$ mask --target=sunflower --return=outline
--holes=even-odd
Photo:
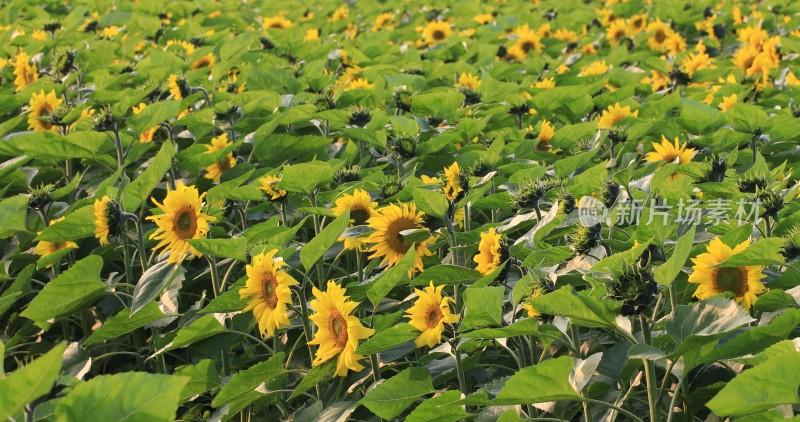
[[[458,201],[463,195],[465,191],[465,178],[457,162],[454,162],[452,165],[444,169],[445,177],[445,183],[442,189],[445,196],[452,202]]]
[[[716,236],[707,247],[707,252],[703,253],[692,259],[694,264],[692,273],[688,279],[690,283],[699,284],[694,296],[702,300],[726,292],[734,293],[735,301],[748,310],[757,300],[757,296],[765,291],[765,287],[761,281],[765,276],[762,272],[763,266],[748,266],[721,268],[713,268],[714,266],[743,251],[750,245],[750,241],[746,240],[733,248],[724,243]]]
[[[209,52],[209,53],[194,61],[191,67],[193,70],[202,68],[212,66],[216,63],[216,59],[213,53]]]
[[[534,299],[544,294],[544,290],[541,286],[534,288],[534,289],[531,295],[526,302],[522,307],[523,309],[527,311],[528,316],[532,318],[538,318],[543,314],[534,308],[531,302]]]
[[[95,229],[94,228],[95,237],[100,240],[100,244],[104,246],[109,244],[108,236],[116,236],[120,228],[121,206],[115,201],[110,199],[108,195],[104,195],[101,199],[97,199],[94,203]]]
[[[158,126],[147,129],[143,131],[143,132],[139,134],[139,142],[144,143],[151,142],[155,133],[158,129]],[[140,114],[146,107],[146,103],[139,103],[139,105],[132,108],[133,114],[136,115]]]
[[[320,32],[318,28],[307,29],[304,39],[302,40],[307,43],[319,40],[319,38]]]
[[[604,59],[599,61],[595,61],[586,66],[582,68],[578,76],[589,76],[602,75],[606,73],[610,68],[606,63]]]
[[[277,16],[267,17],[263,18],[262,26],[264,30],[272,28],[281,29],[285,29],[293,26],[293,22],[283,17],[284,16]]]
[[[39,241],[34,249],[34,253],[42,257],[44,257],[66,248],[78,248],[78,246],[75,242],[71,241],[59,242]],[[60,217],[50,221],[50,225],[65,219],[65,217]],[[46,267],[52,267],[52,263]],[[41,232],[37,232],[37,235],[41,234]]]
[[[372,202],[369,193],[364,190],[356,189],[352,195],[348,194],[343,195],[335,201],[335,206],[332,211],[337,216],[349,210],[350,216],[350,226],[362,225],[366,223],[369,218],[372,217],[378,204],[376,202]],[[340,238],[339,240],[344,242],[345,249],[353,249],[357,248],[364,243],[364,239],[356,238]]]
[[[38,75],[36,66],[30,64],[30,57],[24,52],[19,52],[14,58],[13,64],[14,68],[13,73],[15,77],[14,83],[16,86],[15,92],[19,92],[34,82],[38,79]]]
[[[516,40],[515,45],[527,55],[530,51],[541,52],[543,47],[539,36],[531,32],[527,32],[520,35]]]
[[[608,107],[602,114],[598,122],[598,129],[610,129],[617,123],[628,117],[638,117],[638,110],[632,112],[630,106],[623,107],[618,103]]]
[[[490,228],[488,232],[479,234],[481,238],[478,247],[478,253],[473,257],[473,261],[477,264],[477,269],[481,274],[485,275],[489,274],[503,264],[505,252],[504,251],[502,239],[500,234],[496,232],[495,228]]]
[[[383,29],[391,30],[392,26],[390,25],[394,18],[394,15],[391,13],[382,13],[376,17],[371,28],[371,32],[375,32],[379,31]]]
[[[651,50],[658,52],[665,52],[667,49],[667,41],[673,32],[671,28],[665,23],[659,19],[657,19],[646,26],[647,31],[652,33],[651,37],[648,39],[647,43]]]
[[[430,281],[430,285],[423,290],[415,289],[418,298],[414,303],[412,307],[407,310],[405,316],[409,319],[412,326],[422,333],[414,340],[417,347],[422,347],[426,345],[429,347],[433,347],[441,342],[441,337],[445,327],[445,323],[451,324],[456,323],[459,319],[459,315],[451,313],[450,303],[455,301],[451,298],[442,296],[443,285],[434,288],[433,281]]]
[[[169,47],[173,45],[176,45],[184,49],[184,50],[187,55],[191,55],[195,50],[195,46],[192,44],[188,42],[181,40],[176,40],[172,39],[174,40],[168,40],[166,44],[165,50]]]
[[[374,84],[369,83],[369,81],[363,78],[354,78],[348,82],[344,90],[347,91],[358,89],[372,89],[374,86]]]
[[[364,367],[358,362],[364,357],[354,353],[360,340],[366,338],[374,334],[375,330],[365,327],[357,317],[351,314],[359,304],[348,300],[349,296],[345,296],[346,290],[332,281],[328,281],[326,293],[314,287],[312,291],[315,298],[309,305],[316,312],[308,318],[314,322],[317,327],[314,339],[307,344],[319,346],[312,365],[316,366],[338,356],[335,376],[346,376],[348,370],[361,371]]]
[[[606,38],[609,42],[611,46],[618,46],[622,39],[623,39],[629,35],[630,31],[629,27],[623,19],[617,19],[610,24],[606,34]]]
[[[276,329],[284,328],[290,326],[287,309],[287,305],[292,305],[291,291],[289,286],[300,284],[282,268],[288,265],[283,261],[274,259],[278,249],[274,249],[269,252],[263,253],[253,256],[251,265],[246,265],[247,280],[245,286],[238,291],[242,300],[248,299],[248,303],[242,311],[247,312],[252,310],[262,336],[268,335],[273,337]]]
[[[369,259],[383,257],[381,264],[386,264],[387,268],[395,265],[407,252],[411,246],[405,243],[401,232],[405,230],[416,229],[426,229],[423,225],[424,213],[417,210],[415,204],[398,203],[387,206],[376,211],[374,215],[367,220],[367,224],[376,231],[367,238],[366,243],[374,244],[369,250],[372,254]],[[414,266],[419,272],[423,270],[422,256],[431,256],[432,252],[427,247],[436,240],[433,236],[425,240],[417,243],[415,247],[416,252]]]
[[[678,138],[674,138],[674,146],[663,134],[661,143],[653,143],[652,145],[655,151],[649,152],[646,157],[646,161],[653,163],[656,162],[662,162],[671,163],[678,159],[678,164],[684,164],[690,162],[695,152],[695,148],[687,148],[687,144],[680,145]]]
[[[553,136],[554,136],[555,132],[554,126],[547,120],[543,120],[541,126],[537,139],[541,142],[545,143],[549,143]]]
[[[428,45],[432,45],[443,42],[452,34],[452,31],[449,23],[440,21],[430,21],[425,27],[422,32],[423,38]]]
[[[464,87],[473,90],[477,90],[480,85],[480,81],[477,76],[470,74],[472,73],[464,72],[459,75],[458,82],[454,85],[457,87]]]
[[[484,13],[482,14],[474,15],[473,20],[476,22],[481,25],[485,25],[489,23],[491,23],[494,18],[494,16],[490,13]]]
[[[69,125],[69,131],[71,131],[82,121],[86,119],[92,120],[95,114],[95,110],[90,107],[82,109],[80,114],[78,118],[74,122]]]
[[[737,94],[733,94],[729,96],[723,96],[723,100],[722,101],[719,105],[719,107],[723,112],[727,111],[731,109],[737,104],[738,100]]]
[[[207,173],[204,177],[218,183],[221,177],[224,172],[236,166],[236,160],[234,157],[232,152],[231,152],[221,158],[215,163],[205,168]],[[206,145],[207,151],[206,153],[211,153],[223,150],[233,144],[228,140],[226,132],[212,139],[211,145]]]
[[[34,131],[48,131],[57,132],[58,128],[53,125],[47,118],[52,114],[54,110],[61,106],[63,102],[62,98],[57,97],[55,91],[50,91],[46,95],[42,89],[39,94],[34,93],[30,99],[29,108],[28,127]]]
[[[265,176],[260,179],[261,186],[259,187],[263,192],[269,196],[269,200],[274,201],[280,200],[287,195],[287,191],[277,188],[278,183],[281,181],[281,177],[271,176]]]
[[[328,21],[331,22],[336,22],[343,19],[347,19],[349,16],[349,11],[347,7],[343,5],[342,5],[337,9],[336,9]]]
[[[512,60],[520,62],[524,61],[527,57],[527,55],[520,45],[514,44],[507,50],[503,60],[510,61]]]
[[[547,89],[556,88],[556,83],[553,77],[549,78],[544,78],[541,80],[534,83],[531,87],[536,88],[543,89]]]
[[[179,100],[185,98],[190,95],[189,88],[186,80],[181,77],[179,78],[177,75],[173,74],[168,77],[168,83],[169,91],[175,99]]]
[[[166,196],[162,204],[152,198],[155,205],[162,210],[163,214],[146,217],[147,219],[155,222],[158,227],[155,232],[151,234],[150,239],[161,240],[154,249],[163,249],[170,252],[168,262],[179,263],[188,252],[191,259],[202,254],[191,246],[186,240],[191,239],[200,239],[205,237],[209,229],[209,221],[214,221],[215,217],[201,213],[202,200],[206,193],[201,195],[195,186],[186,186],[179,180],[176,185],[176,189],[172,190],[168,188]]]

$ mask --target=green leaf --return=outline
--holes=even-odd
[[[26,223],[26,219],[28,208],[28,198],[22,195],[17,195],[0,201],[0,219],[3,223],[0,232],[0,240],[12,236],[15,232],[22,231],[27,231]]]
[[[175,375],[184,376],[189,376],[189,381],[182,390],[180,396],[180,401],[185,402],[194,396],[218,387],[221,382],[215,366],[215,362],[210,359],[205,359],[194,365],[186,365],[176,368]]]
[[[524,266],[535,268],[542,268],[562,263],[567,261],[576,254],[569,246],[556,246],[543,249],[535,250],[526,257],[523,263]]]
[[[592,266],[591,270],[597,272],[616,273],[621,272],[623,268],[633,264],[652,242],[654,238],[652,238],[631,249],[611,255],[602,259]]]
[[[131,316],[131,309],[127,308],[122,310],[116,315],[109,319],[89,337],[84,341],[83,346],[86,347],[99,342],[115,338],[163,318],[164,316],[156,302],[149,302],[143,309],[134,316]]]
[[[466,310],[466,314],[460,326],[460,329],[467,330],[480,327],[502,325],[502,304],[504,293],[504,287],[493,286],[491,287],[484,287],[467,289],[464,293],[464,305]]]
[[[448,202],[446,197],[440,192],[422,188],[415,188],[412,192],[414,201],[419,209],[423,211],[427,214],[441,220],[444,220],[448,207]]]
[[[77,262],[71,267],[46,285],[20,315],[32,320],[40,326],[50,319],[56,319],[70,315],[75,312],[84,308],[103,295],[105,287],[100,280],[100,275],[103,265],[103,260],[98,256],[92,255]]]
[[[553,167],[557,176],[564,177],[568,175],[587,163],[600,151],[597,147],[595,149],[581,153],[576,155],[572,155],[556,161]]]
[[[412,137],[416,136],[419,132],[419,126],[416,120],[403,116],[389,116],[390,121],[394,132],[396,136],[401,137]]]
[[[232,258],[241,261],[245,261],[246,259],[248,240],[244,237],[237,237],[225,239],[188,239],[189,244],[203,254],[215,257],[228,258]]]
[[[461,402],[461,392],[457,390],[450,390],[430,399],[425,400],[418,406],[405,418],[406,422],[455,422],[466,418],[469,414],[465,411]]]
[[[223,406],[228,403],[232,402],[242,395],[252,391],[261,384],[285,373],[283,366],[283,360],[285,356],[284,352],[279,352],[268,359],[267,361],[259,363],[246,370],[235,373],[228,383],[224,385],[212,402],[213,407],[218,408]]]
[[[373,388],[358,403],[366,407],[375,414],[384,419],[392,419],[399,415],[420,397],[434,392],[430,372],[425,367],[412,367],[404,370]]]
[[[719,416],[732,416],[749,414],[770,409],[781,404],[799,404],[797,391],[800,386],[800,353],[795,350],[769,357],[763,362],[750,369],[746,370],[727,383],[719,393],[705,405]]]
[[[345,231],[350,222],[350,217],[349,212],[344,212],[329,224],[324,227],[320,233],[303,246],[300,252],[300,260],[304,268],[308,271],[314,265],[337,240],[341,234]]]
[[[175,152],[175,147],[168,139],[161,147],[156,155],[146,168],[146,169],[136,176],[130,184],[125,187],[123,199],[123,208],[129,211],[133,211],[139,208],[142,204],[146,203],[151,193],[161,180],[170,168]]]
[[[288,399],[290,400],[300,395],[316,385],[326,376],[334,371],[336,367],[337,361],[336,359],[332,359],[322,364],[314,367],[306,373]]]
[[[425,269],[420,275],[416,277],[414,286],[428,286],[432,280],[435,286],[443,285],[452,285],[468,283],[481,278],[481,274],[476,270],[459,266],[447,264],[440,264]]]
[[[222,199],[228,199],[229,194],[235,189],[247,181],[256,170],[253,169],[233,179],[219,184],[209,189],[206,194],[206,199],[208,203],[215,203]]]
[[[374,283],[367,292],[367,296],[373,305],[377,306],[396,285],[403,281],[409,280],[409,272],[413,267],[415,259],[415,247],[411,246],[408,250],[405,256],[394,266],[383,273]]]
[[[225,332],[228,330],[212,315],[206,315],[199,318],[188,325],[180,329],[172,342],[152,355],[151,358],[167,351],[178,349]]]
[[[57,243],[94,236],[95,220],[93,205],[86,205],[69,214],[62,220],[50,225],[46,228],[37,236],[35,240],[43,240]]]
[[[415,339],[420,335],[420,332],[409,323],[399,323],[389,328],[379,332],[360,345],[356,351],[356,353],[364,355],[369,355],[385,351]]]
[[[137,372],[125,372],[112,375],[100,375],[84,383],[76,385],[58,405],[56,412],[56,421],[94,420],[101,421],[175,421],[181,391],[189,381],[189,377]]]
[[[168,100],[149,104],[138,114],[131,115],[126,120],[127,126],[132,129],[138,134],[158,126],[160,123],[176,117],[183,111],[183,109],[181,101]]]
[[[235,283],[227,290],[213,299],[199,312],[204,313],[218,313],[239,312],[246,306],[247,300],[240,297],[239,290],[246,284],[247,277],[243,277]]]
[[[727,123],[725,116],[720,110],[688,98],[682,100],[682,106],[680,114],[678,118],[678,123],[691,133],[696,134],[707,134],[712,133]]]
[[[541,313],[567,317],[577,325],[594,328],[611,328],[616,326],[615,320],[621,306],[619,303],[586,296],[578,295],[572,286],[565,286],[560,289],[542,296],[532,299],[532,306]]]
[[[259,161],[259,163],[267,167],[275,167],[288,160],[297,161],[301,161],[307,158],[309,159],[319,152],[324,152],[326,147],[332,143],[330,139],[320,136],[308,135],[310,136],[295,136],[287,134],[278,134],[260,137],[257,130],[254,141],[255,145],[254,150],[254,155]],[[271,125],[269,122],[263,126]]]
[[[569,379],[573,364],[572,358],[565,356],[544,361],[534,366],[525,367],[508,379],[497,397],[499,404],[527,404],[561,400],[574,400],[580,398],[571,385]]]
[[[158,296],[165,286],[172,282],[178,274],[182,274],[183,268],[178,264],[174,264],[167,261],[162,261],[148,268],[142,275],[138,281],[134,291],[131,309],[131,315],[134,315],[146,306],[150,302]]]
[[[782,238],[761,238],[741,252],[714,266],[714,268],[721,268],[760,265],[779,265],[785,262],[782,252],[786,240]]]
[[[679,238],[675,247],[673,253],[667,261],[656,269],[653,274],[655,280],[658,284],[665,285],[670,285],[679,274],[691,252],[693,244],[694,236],[697,227],[693,225],[688,232]]]
[[[723,338],[711,354],[704,357],[703,361],[708,363],[740,357],[745,355],[758,353],[772,345],[786,339],[800,323],[800,309],[790,309],[785,312],[772,319],[768,325],[753,327],[745,327],[743,332],[736,335],[728,341]]]
[[[467,338],[480,338],[485,339],[506,338],[518,336],[533,335],[539,334],[540,324],[535,318],[527,318],[515,322],[507,326],[500,328],[484,328],[468,332],[461,333],[461,336]]]
[[[759,129],[763,131],[768,128],[768,116],[762,107],[751,104],[739,102],[730,110],[726,113],[731,124],[737,131],[748,133],[755,133]]]
[[[79,159],[94,159],[104,143],[111,142],[107,135],[101,132],[81,131],[62,136],[54,134],[50,132],[38,132],[25,142],[18,144],[19,149],[31,157],[52,161],[61,161],[74,158]]]
[[[431,115],[436,118],[443,118],[455,112],[461,105],[465,98],[464,94],[456,91],[439,91],[419,94],[412,97],[412,112],[416,114]]]
[[[60,370],[64,352],[67,346],[65,342],[54,347],[44,355],[36,359],[28,365],[17,370],[4,378],[0,375],[0,398],[0,419],[9,420],[20,414],[25,405],[50,392],[56,380]]]
[[[327,162],[314,161],[292,165],[285,165],[283,168],[282,178],[277,187],[286,191],[303,193],[307,195],[311,195],[317,186],[327,183],[333,179],[333,171]]]

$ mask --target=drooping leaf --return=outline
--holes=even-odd
[[[423,367],[412,367],[404,370],[378,385],[368,393],[358,402],[383,419],[392,419],[401,413],[417,399],[434,391],[429,370]]]
[[[54,385],[60,370],[64,352],[66,348],[66,343],[61,343],[54,347],[44,355],[36,359],[26,366],[15,371],[4,378],[0,376],[0,399],[0,419],[7,420],[21,413],[25,405],[48,393]]]

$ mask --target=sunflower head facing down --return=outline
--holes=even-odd
[[[439,21],[430,21],[424,28],[422,32],[424,42],[431,46],[445,41],[452,33],[451,25],[447,22]]]
[[[224,172],[232,168],[236,165],[236,160],[231,152],[221,158],[213,164],[205,168],[207,173],[203,176],[207,179],[213,180],[215,182],[219,182],[221,177]],[[211,153],[223,150],[233,143],[228,140],[226,132],[210,140],[212,145],[206,145],[207,151],[206,153]]]
[[[492,227],[487,232],[479,234],[481,238],[478,247],[478,253],[473,257],[473,261],[477,264],[477,269],[481,274],[486,275],[491,273],[499,267],[507,258],[507,252],[504,246],[501,235]]]
[[[766,290],[761,281],[765,276],[762,272],[763,266],[749,266],[718,268],[712,267],[743,251],[750,245],[750,241],[746,240],[733,248],[722,242],[719,237],[715,237],[707,247],[707,252],[703,253],[692,259],[694,264],[692,273],[688,279],[690,283],[699,284],[694,296],[702,300],[726,292],[733,293],[735,301],[748,310],[757,300],[757,296]]]
[[[191,94],[189,85],[184,78],[173,74],[168,77],[168,85],[169,91],[173,97],[175,99],[179,100],[187,97]]]
[[[350,227],[366,224],[367,220],[372,217],[378,204],[372,201],[368,191],[357,189],[351,194],[344,194],[335,201],[335,206],[332,211],[337,216],[349,210],[350,216]],[[366,240],[358,238],[340,238],[339,240],[344,242],[345,249],[352,249],[359,248]]]
[[[360,340],[371,336],[376,331],[365,327],[357,317],[351,313],[359,306],[357,302],[350,301],[345,289],[338,285],[333,281],[328,281],[327,289],[324,293],[315,287],[312,290],[315,299],[308,304],[315,313],[308,318],[318,327],[313,339],[309,344],[319,346],[314,358],[313,365],[316,366],[338,356],[335,374],[337,376],[346,376],[349,370],[360,371],[365,367],[358,362],[364,357],[355,353]]]
[[[257,322],[262,336],[268,335],[273,336],[276,330],[290,326],[287,306],[292,304],[290,286],[299,283],[282,268],[288,265],[283,260],[275,260],[276,248],[268,252],[255,255],[252,259],[251,265],[246,265],[247,280],[245,286],[239,290],[240,298],[249,300],[243,312],[252,311]]]
[[[163,249],[170,252],[168,262],[179,263],[188,252],[191,259],[202,254],[191,246],[187,240],[205,238],[209,228],[209,222],[216,218],[202,213],[202,200],[205,194],[200,194],[195,186],[185,186],[182,181],[178,181],[175,190],[168,189],[167,194],[162,204],[152,198],[155,205],[162,210],[162,214],[147,217],[147,219],[155,222],[158,227],[155,232],[151,234],[150,239],[155,239],[160,241],[154,249]]]
[[[117,236],[120,231],[122,223],[122,210],[119,203],[109,198],[106,194],[101,199],[97,199],[94,203],[95,227],[94,233],[96,238],[99,239],[101,245],[105,246],[109,244],[108,236]]]
[[[368,251],[373,253],[369,257],[370,259],[383,257],[382,264],[386,264],[388,268],[397,264],[407,253],[411,246],[405,242],[401,232],[412,229],[426,229],[423,225],[424,213],[417,210],[415,204],[398,203],[387,206],[376,211],[374,215],[367,220],[367,224],[375,231],[367,238],[366,242],[374,245]],[[432,236],[426,240],[416,243],[414,267],[419,271],[423,270],[422,256],[431,256],[432,252],[428,248],[436,239]]]
[[[454,162],[452,165],[444,169],[444,178],[445,182],[442,188],[444,194],[450,202],[455,202],[463,198],[468,186],[467,177],[463,173],[457,162]]]
[[[638,110],[632,112],[630,106],[622,107],[618,102],[616,104],[609,106],[602,114],[598,122],[598,129],[610,129],[617,123],[628,117],[638,117]]]
[[[270,201],[278,201],[283,199],[287,196],[287,191],[277,188],[277,186],[281,180],[281,177],[273,176],[265,176],[260,179],[261,186],[258,188],[261,190],[267,195]]]
[[[445,323],[451,324],[459,321],[459,315],[451,313],[450,303],[455,301],[453,299],[442,295],[443,285],[434,288],[432,280],[429,286],[423,289],[425,290],[415,289],[418,298],[412,307],[407,310],[405,316],[410,320],[409,323],[422,333],[415,340],[416,347],[422,347],[424,346],[433,347],[441,342],[441,337],[445,327]]]
[[[50,122],[48,118],[56,109],[62,105],[63,100],[56,95],[55,90],[45,94],[43,90],[39,94],[34,93],[30,99],[29,108],[28,127],[34,131],[48,131],[57,132],[58,128]]]
[[[74,241],[57,242],[43,241],[39,241],[34,249],[34,253],[42,257],[44,257],[59,251],[66,248],[78,248],[78,245]],[[50,225],[56,223],[65,219],[65,217],[60,217],[50,221]],[[52,267],[53,264],[51,264],[46,267]],[[42,233],[38,232],[37,235]]]
[[[679,164],[683,164],[691,162],[695,152],[695,148],[687,148],[687,144],[680,145],[678,138],[674,138],[674,144],[669,141],[663,134],[661,143],[654,143],[652,144],[654,151],[648,153],[645,160],[652,163],[655,162],[660,162],[671,163],[676,161],[677,158]]]

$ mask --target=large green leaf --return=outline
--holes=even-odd
[[[147,202],[148,197],[170,168],[175,152],[175,146],[169,141],[165,141],[156,155],[146,168],[132,180],[130,184],[126,186],[124,190],[123,203],[125,210],[134,211]]]
[[[694,134],[706,134],[711,133],[723,126],[726,122],[725,115],[717,109],[691,99],[683,99],[681,111],[677,121],[688,131]]]
[[[9,237],[18,231],[27,231],[26,224],[26,219],[28,208],[28,198],[22,195],[17,195],[0,201],[0,219],[3,223],[0,229],[0,240]]]
[[[79,261],[45,286],[31,302],[21,315],[36,322],[40,327],[50,319],[56,319],[70,315],[75,312],[84,308],[103,295],[105,287],[100,280],[100,275],[103,265],[103,260],[98,256],[93,255]]]
[[[99,328],[95,331],[84,341],[83,346],[86,347],[99,342],[115,338],[128,333],[147,324],[154,322],[164,317],[156,302],[150,302],[141,310],[132,317],[130,308],[123,309],[116,315],[109,319]]]
[[[167,261],[162,261],[148,268],[141,276],[134,290],[133,299],[131,307],[131,315],[135,314],[145,307],[149,303],[158,296],[165,286],[172,282],[177,276],[183,272],[183,268],[178,264],[171,263]]]
[[[428,422],[432,421],[439,422],[455,422],[466,418],[469,414],[465,411],[461,401],[461,392],[457,390],[450,390],[430,399],[425,400],[418,406],[405,418],[406,422]]]
[[[400,323],[377,333],[358,347],[355,353],[367,355],[379,353],[415,339],[420,335],[420,332],[410,324],[406,323]]]
[[[193,365],[185,365],[175,369],[175,375],[191,377],[189,381],[182,390],[179,399],[183,402],[197,395],[218,387],[220,384],[220,379],[215,366],[215,362],[210,359],[205,359]]]
[[[37,398],[47,394],[53,386],[59,373],[64,352],[66,348],[66,343],[61,343],[54,347],[44,355],[36,359],[25,367],[17,370],[4,378],[0,376],[0,399],[0,419],[7,420],[13,418],[22,411],[23,407]]]
[[[333,221],[322,229],[319,234],[309,241],[300,251],[300,260],[304,268],[308,271],[314,265],[337,240],[349,225],[350,221],[349,212],[344,212]]]
[[[515,374],[507,381],[497,397],[498,404],[527,404],[561,400],[570,400],[581,399],[570,383],[570,375],[573,364],[572,358],[565,356],[548,360],[533,366],[523,368]]]
[[[417,399],[434,391],[429,370],[423,367],[412,367],[404,370],[376,386],[358,402],[383,419],[392,419],[400,414]]]
[[[759,352],[774,344],[786,339],[800,323],[800,309],[790,309],[785,312],[772,319],[768,325],[753,327],[747,327],[740,333],[735,332],[730,335],[736,335],[728,341],[724,337],[711,354],[707,355],[703,360],[709,363],[716,361],[734,358]]]
[[[190,377],[136,372],[125,372],[120,374],[98,376],[84,383],[76,385],[58,405],[56,412],[56,420],[61,421],[89,420],[106,421],[176,421],[176,414],[182,389],[190,381]]]
[[[683,267],[692,250],[694,236],[696,227],[692,226],[689,231],[679,238],[672,255],[665,263],[656,268],[653,274],[655,281],[662,285],[668,285],[672,283],[678,275]]]
[[[241,371],[235,374],[222,388],[212,402],[212,406],[216,407],[220,407],[235,400],[240,396],[252,391],[261,384],[270,380],[284,373],[283,362],[285,354],[282,352],[274,355],[266,361],[257,364],[246,370]]]
[[[783,264],[785,259],[782,253],[785,243],[785,239],[781,238],[761,238],[741,252],[732,256],[721,263],[714,266],[715,268],[738,267],[743,266]]]
[[[490,287],[473,288],[467,289],[464,293],[464,305],[466,310],[466,314],[463,321],[459,329],[468,330],[480,327],[494,326],[498,326],[502,325],[502,304],[504,293],[504,287],[492,286]]]
[[[93,205],[86,205],[66,215],[65,219],[50,225],[43,230],[36,238],[36,240],[43,240],[53,242],[57,242],[74,241],[82,238],[94,236],[95,222],[94,209]]]
[[[438,219],[443,220],[447,211],[448,205],[447,198],[440,192],[433,191],[428,189],[419,188],[415,188],[412,192],[415,203],[419,209],[423,211],[428,215],[435,217]]]
[[[303,193],[308,195],[312,194],[315,188],[332,180],[334,172],[327,162],[317,161],[303,163],[292,165],[287,165],[283,167],[282,177],[277,187],[290,192],[294,192]]]
[[[570,318],[574,324],[587,327],[600,327],[611,328],[616,326],[615,320],[621,306],[616,302],[580,295],[572,287],[566,286],[551,293],[532,299],[532,304],[536,310],[543,313]]]
[[[370,288],[367,293],[368,298],[373,305],[377,306],[396,285],[403,281],[409,280],[409,272],[413,267],[415,256],[415,247],[411,246],[408,250],[405,256],[393,267],[385,271],[374,283]]]
[[[481,274],[476,270],[459,266],[447,264],[439,264],[426,269],[415,278],[414,286],[429,286],[431,280],[436,286],[443,285],[451,285],[469,283],[481,278]]]
[[[772,356],[750,369],[746,370],[727,383],[718,394],[705,405],[719,416],[732,416],[749,414],[770,409],[781,404],[800,404],[798,397],[798,389],[800,385],[800,352],[793,350]]]
[[[244,237],[235,237],[224,239],[188,239],[189,244],[203,254],[215,257],[226,258],[232,258],[241,261],[246,261],[248,239]]]

